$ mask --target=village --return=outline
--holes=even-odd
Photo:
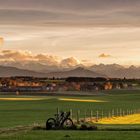
[[[46,78],[28,77],[2,77],[4,78],[0,78],[0,91],[3,92],[47,92],[68,91],[98,91],[103,90],[122,89],[133,88],[136,84],[139,81],[135,79],[118,79],[100,78],[86,78],[70,77],[65,79],[51,78]]]

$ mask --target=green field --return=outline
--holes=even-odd
[[[140,135],[140,131],[135,131],[135,127],[140,130],[140,125],[130,125],[120,126],[116,125],[112,126],[99,126],[100,129],[110,127],[117,131],[108,132],[110,131],[98,131],[92,132],[84,131],[59,131],[29,130],[24,129],[18,131],[18,129],[12,132],[12,128],[13,129],[20,126],[21,127],[37,124],[44,125],[45,127],[45,122],[47,118],[52,117],[56,112],[56,108],[59,107],[59,109],[67,111],[71,109],[73,110],[73,116],[75,119],[77,110],[80,110],[82,118],[86,109],[88,117],[90,110],[96,111],[97,110],[102,111],[102,109],[106,115],[109,111],[113,109],[120,109],[124,110],[131,109],[140,109],[140,91],[134,91],[136,90],[130,91],[125,90],[123,91],[113,91],[103,92],[105,93],[100,95],[86,96],[63,96],[63,98],[76,98],[86,100],[84,99],[102,100],[107,102],[81,102],[61,101],[59,100],[60,96],[30,96],[31,98],[43,98],[42,100],[32,101],[4,101],[0,100],[0,133],[0,139],[14,139],[12,140],[19,139],[30,139],[36,139],[40,138],[40,140],[47,139],[76,139],[74,140],[81,139],[102,139],[108,140],[115,139],[119,140],[124,139],[130,139],[137,140],[139,135]],[[18,97],[16,96],[12,96],[0,95],[0,98],[6,98],[14,97],[12,98]],[[124,127],[132,131],[118,131]],[[29,96],[18,96],[20,98],[25,98]],[[65,135],[70,135],[70,137],[65,137]],[[2,132],[3,130],[6,132]]]
[[[105,131],[99,131],[95,132],[87,131],[82,132],[80,131],[55,131],[57,132],[51,131],[47,132],[43,131],[32,131],[28,132],[24,132],[17,134],[6,136],[1,136],[0,139],[3,140],[39,140],[37,139],[42,140],[139,140],[140,132],[134,131],[127,132],[125,131],[117,131],[113,132]]]

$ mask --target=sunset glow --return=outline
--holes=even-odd
[[[133,1],[129,0],[125,0],[126,4],[119,1],[111,0],[106,0],[106,2],[103,0],[95,1],[97,0],[70,0],[72,1],[64,0],[40,0],[38,5],[38,0],[24,0],[24,2],[20,0],[13,0],[9,1],[0,1],[0,28],[1,30],[0,35],[6,40],[1,51],[7,50],[25,52],[31,52],[31,55],[48,55],[54,58],[56,56],[62,59],[70,58],[72,57],[77,59],[81,64],[88,65],[98,64],[102,63],[107,64],[111,64],[115,63],[123,65],[140,65],[140,26],[139,24],[140,20],[139,15],[140,11],[139,10],[140,2],[136,0]],[[2,38],[0,38],[0,45],[3,43]]]
[[[4,42],[4,40],[1,36],[0,39],[0,47]]]
[[[71,140],[104,140],[138,140],[140,135],[140,58],[140,0],[0,0],[0,139],[19,140],[32,140],[36,139],[43,140],[58,140],[62,139]]]

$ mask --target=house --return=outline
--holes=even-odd
[[[107,90],[111,90],[113,88],[113,84],[110,82],[108,82],[104,84],[104,89]]]

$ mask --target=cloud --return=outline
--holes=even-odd
[[[140,2],[138,1],[140,0],[123,0],[123,3],[122,0],[97,0],[99,1],[95,0],[61,0],[27,0],[1,0],[0,3],[1,6],[0,7],[5,8],[14,8],[31,9],[53,9],[53,10],[57,9],[65,10],[82,11],[82,10],[86,11],[90,10],[89,11],[96,9],[112,9],[118,7],[138,7]]]
[[[0,47],[4,42],[4,38],[2,37],[0,37]]]
[[[0,19],[1,19],[0,23],[18,23],[22,24],[25,23],[29,24],[31,22],[32,24],[41,23],[57,23],[55,24],[63,23],[67,24],[68,23],[87,24],[98,25],[129,25],[138,26],[140,21],[140,8],[139,10],[140,5],[140,1],[138,0],[97,0],[44,0],[14,0],[4,1],[0,0]]]
[[[60,57],[51,55],[41,54],[37,54],[37,55],[33,57],[36,59],[37,59],[37,61],[43,64],[52,65],[58,65],[60,63],[61,59]]]
[[[38,63],[49,66],[58,66],[66,68],[73,67],[83,63],[83,62],[74,57],[64,58],[52,55],[44,54],[33,54],[29,51],[24,51],[18,50],[20,51],[12,50],[2,50],[4,51],[0,51],[0,64],[5,65],[5,64],[16,63],[20,63],[22,65],[30,63],[32,64],[33,63]]]
[[[80,64],[81,62],[77,59],[74,57],[69,57],[71,58],[67,58],[62,60],[60,65],[63,67],[72,67]]]
[[[102,53],[103,54],[101,54],[97,57],[102,58],[108,58],[113,57],[111,55]]]
[[[21,61],[28,61],[33,59],[33,57],[31,53],[32,52],[26,51],[20,51],[8,50],[4,50],[0,52],[0,60],[3,59],[3,60],[7,60],[7,61],[9,60],[18,61],[16,62]]]
[[[58,57],[45,54],[39,54],[35,55],[33,54],[29,51],[25,51],[17,50],[19,51],[13,50],[4,50],[0,52],[0,61],[3,60],[7,61],[22,62],[20,63],[35,61],[33,62],[38,62],[43,64],[47,64],[51,65],[59,63],[60,59]]]

